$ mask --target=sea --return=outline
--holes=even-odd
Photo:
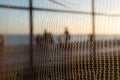
[[[29,45],[30,41],[29,35],[5,35],[4,38],[5,38],[5,42],[6,46],[17,45]],[[71,35],[70,40],[72,42],[85,41],[87,41],[89,39],[88,35]],[[120,36],[108,35],[97,35],[96,38],[96,40],[111,40],[115,39],[120,40]],[[58,40],[59,36],[62,36],[60,35],[53,35],[54,42],[57,43],[58,43]],[[33,43],[36,44],[36,36],[38,35],[34,35],[33,38]]]

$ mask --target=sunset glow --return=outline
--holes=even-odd
[[[42,34],[44,31],[45,28],[48,32],[50,32],[54,34],[62,34],[64,30],[65,27],[68,27],[69,29],[70,34],[91,34],[92,32],[92,18],[90,14],[86,15],[82,14],[77,14],[59,13],[49,12],[39,11],[35,11],[33,12],[34,20],[34,34]],[[0,34],[28,34],[29,32],[29,15],[28,11],[21,10],[21,11],[16,10],[4,9],[0,9],[0,18],[1,16],[0,23]],[[61,3],[65,3],[63,4],[66,5],[70,7],[71,8],[60,6],[62,5],[55,4],[47,0],[41,1],[43,0],[37,1],[39,0],[34,0],[34,7],[53,8],[53,9],[68,10],[83,11],[87,12],[91,12],[91,1],[89,0],[75,0],[75,2],[72,0],[70,2],[67,0],[63,1],[61,0],[57,0]],[[96,15],[95,18],[95,29],[96,34],[116,35],[120,34],[120,17],[108,16],[101,16]],[[120,14],[119,9],[120,1],[116,0],[111,0],[107,1],[101,0],[95,0],[95,12],[98,13],[116,14]],[[17,1],[13,0],[7,1],[9,0],[1,0],[0,4],[13,5],[24,6],[28,6],[28,0],[24,1],[23,0],[18,3]],[[72,6],[70,3],[73,3]],[[67,3],[68,1],[69,3]],[[77,5],[74,5],[75,4]]]

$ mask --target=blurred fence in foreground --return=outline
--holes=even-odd
[[[103,39],[97,40],[95,39],[94,26],[95,28],[94,22],[94,18],[96,15],[101,16],[108,16],[117,17],[120,15],[116,15],[101,13],[95,13],[94,10],[94,3],[92,4],[93,8],[92,12],[71,11],[42,8],[37,8],[32,6],[32,0],[30,0],[30,7],[22,7],[9,5],[0,5],[0,8],[14,9],[21,10],[28,10],[30,14],[28,21],[30,21],[29,25],[30,27],[30,32],[29,37],[30,35],[29,41],[29,45],[8,46],[4,46],[4,42],[0,41],[1,42],[0,47],[0,54],[1,52],[0,61],[0,79],[3,80],[119,80],[120,72],[120,60],[119,56],[120,48],[120,43],[119,39],[107,40],[101,40]],[[81,14],[90,15],[92,16],[93,26],[93,33],[87,41],[70,42],[68,41],[67,43],[68,38],[66,38],[66,42],[61,42],[57,43],[51,42],[52,40],[50,34],[48,34],[48,37],[42,39],[40,35],[38,42],[39,43],[34,44],[33,37],[33,14],[32,16],[33,10],[38,11],[56,12],[70,14],[68,13],[77,14]],[[1,39],[2,41],[2,36]]]

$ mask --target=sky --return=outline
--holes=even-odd
[[[33,11],[34,34],[41,34],[43,33],[45,29],[49,32],[53,33],[54,34],[62,34],[64,31],[65,27],[67,27],[71,35],[72,34],[91,34],[92,32],[92,17],[91,15],[79,14],[58,13],[53,12],[37,11]],[[0,9],[0,34],[29,34],[29,12],[24,10],[5,9],[1,8]],[[58,2],[56,2],[48,0],[33,0],[33,5],[34,7],[43,8],[58,9],[63,10],[82,11],[87,12],[91,12],[91,0],[54,0]],[[106,16],[95,16],[95,33],[98,34],[102,35],[103,34],[109,35],[120,34],[120,17]],[[98,13],[119,14],[120,14],[120,0],[95,0],[95,12]],[[9,5],[21,6],[28,7],[29,5],[29,0],[0,0],[0,4],[4,5],[8,5],[9,8]],[[60,5],[61,4],[63,5]]]

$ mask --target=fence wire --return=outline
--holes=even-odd
[[[92,0],[92,12],[75,11],[54,9],[42,8],[33,7],[32,0],[28,0],[30,1],[29,7],[22,7],[10,5],[0,5],[0,8],[7,9],[9,9],[24,10],[29,12],[29,20],[28,18],[29,24],[29,28],[30,32],[29,37],[29,45],[25,45],[23,46],[19,45],[9,46],[5,46],[4,41],[4,37],[0,36],[0,51],[1,55],[0,60],[1,65],[0,66],[0,79],[3,80],[119,80],[120,73],[119,52],[120,41],[118,37],[118,39],[112,39],[106,40],[108,39],[103,39],[104,35],[97,40],[98,35],[96,33],[96,17],[99,16],[116,17],[120,17],[120,14],[116,14],[100,13],[95,12],[94,1],[95,0]],[[92,16],[91,20],[92,22],[92,26],[91,24],[92,30],[92,34],[90,35],[83,35],[78,36],[70,34],[68,29],[66,27],[63,33],[64,34],[56,35],[55,35],[46,31],[42,34],[35,36],[34,35],[34,29],[36,28],[35,23],[35,19],[37,19],[40,17],[34,18],[33,13],[34,11],[46,12],[55,13],[64,13],[69,15],[69,14],[73,15],[74,14],[88,15]],[[75,22],[74,19],[70,18],[69,22]],[[71,40],[71,39],[75,39],[75,37],[76,36],[76,38],[79,38],[78,41]],[[55,23],[55,20],[51,21]],[[88,31],[85,29],[84,27],[84,31]],[[46,25],[47,23],[49,21],[46,21]],[[104,36],[107,37],[109,36]]]

